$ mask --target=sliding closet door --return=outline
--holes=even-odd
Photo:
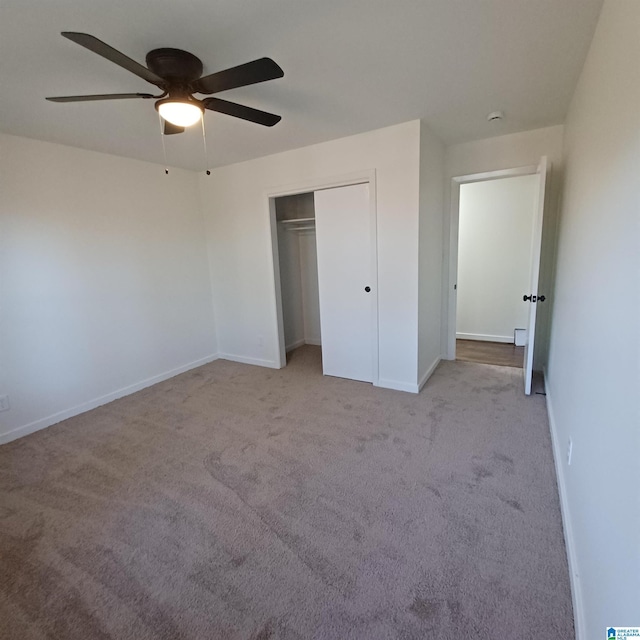
[[[315,209],[323,372],[328,375],[369,382],[373,381],[374,320],[376,295],[372,253],[372,224],[368,183],[322,190],[315,192]]]

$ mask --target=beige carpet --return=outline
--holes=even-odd
[[[460,362],[443,362],[419,396],[322,376],[318,348],[304,347],[294,353],[289,366],[279,372],[220,360],[0,448],[0,637],[19,640],[168,639],[318,639],[349,640],[573,637],[570,592],[544,397],[522,395],[521,370]]]

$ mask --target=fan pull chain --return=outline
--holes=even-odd
[[[165,138],[163,130],[163,122],[162,117],[158,114],[160,130],[162,144],[163,154],[165,169],[165,175],[168,175],[169,171],[168,172],[167,162],[165,142],[164,138]]]
[[[205,126],[204,117],[204,113],[201,119],[202,127],[203,141],[205,161],[206,171],[206,176],[211,174],[209,167],[209,163],[207,146]]]

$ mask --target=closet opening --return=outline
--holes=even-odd
[[[314,196],[313,192],[291,195],[274,198],[282,306],[282,317],[286,358],[290,360],[293,351],[305,345],[321,346],[321,332],[319,298]],[[319,348],[311,351],[320,352]]]
[[[278,367],[284,367],[296,357],[298,365],[301,359],[325,375],[378,384],[378,318],[375,171],[369,171],[332,181],[268,194],[274,277],[274,300],[278,347]]]

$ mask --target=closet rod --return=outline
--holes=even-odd
[[[292,225],[302,223],[306,223],[315,222],[315,218],[313,217],[309,217],[311,218],[288,219],[279,221],[283,224],[289,225],[290,224]]]

